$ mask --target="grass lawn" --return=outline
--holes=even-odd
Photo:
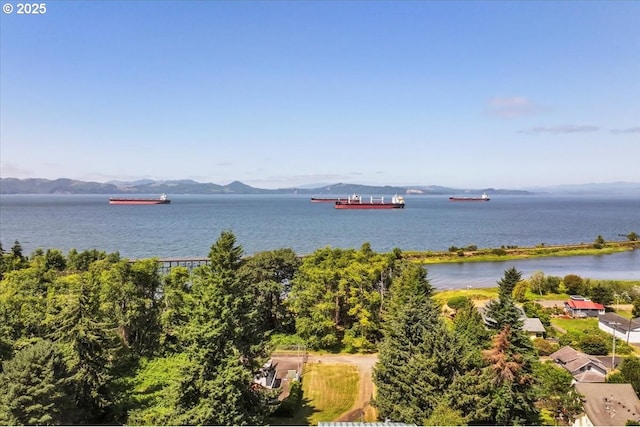
[[[458,296],[465,296],[473,300],[486,300],[493,299],[498,297],[498,288],[475,288],[471,289],[460,289],[454,290],[438,291],[434,293],[434,298],[440,305],[444,305],[450,298]]]
[[[564,301],[569,299],[569,295],[565,293],[561,294],[550,293],[541,295],[538,293],[528,290],[526,294],[526,298],[531,301],[542,300],[560,300]]]
[[[582,332],[588,329],[598,329],[598,318],[572,319],[552,318],[551,321],[552,325],[558,326],[568,332]]]
[[[347,364],[333,364],[316,363],[305,365],[302,378],[303,394],[303,405],[293,418],[274,418],[270,420],[272,425],[316,425],[321,421],[333,421],[352,407],[358,397],[359,389],[359,372],[355,366]]]

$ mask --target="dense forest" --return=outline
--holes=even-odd
[[[523,331],[519,310],[516,305],[523,278],[514,267],[499,280],[499,297],[487,306],[487,313],[496,323],[488,330],[471,300],[459,300],[454,315],[443,316],[423,266],[405,260],[399,248],[387,254],[374,253],[367,243],[357,250],[323,248],[302,259],[287,248],[245,256],[233,233],[225,230],[211,246],[207,264],[194,268],[176,267],[162,275],[156,259],[132,261],[96,250],[64,254],[55,249],[38,250],[26,257],[17,241],[9,251],[0,249],[0,424],[263,425],[281,404],[274,391],[256,386],[252,380],[278,341],[303,343],[311,350],[379,353],[374,375],[377,391],[375,404],[381,419],[428,425],[493,424],[539,424],[545,411],[561,422],[569,422],[579,409],[579,399],[571,387],[571,375],[554,365],[539,363],[539,350]],[[630,361],[627,369],[618,374],[618,382],[629,382],[625,372],[636,370]],[[556,281],[546,277],[543,287],[553,287]]]

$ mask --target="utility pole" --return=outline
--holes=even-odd
[[[613,332],[613,336],[612,349],[613,350],[612,357],[611,371],[613,371],[615,366],[615,347],[617,326],[620,325],[620,322],[609,322],[609,324],[612,328]]]

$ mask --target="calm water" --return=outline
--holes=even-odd
[[[549,244],[592,242],[599,233],[607,240],[619,240],[632,231],[640,233],[640,197],[602,196],[492,196],[491,202],[449,202],[446,196],[405,196],[407,207],[401,210],[363,211],[335,210],[331,204],[310,203],[310,196],[286,195],[171,195],[172,204],[151,206],[110,206],[106,195],[0,195],[0,241],[7,250],[18,239],[27,254],[37,248],[58,248],[65,252],[72,248],[80,250],[95,248],[109,252],[119,251],[122,256],[132,258],[155,257],[199,257],[208,255],[209,248],[223,230],[231,230],[247,254],[279,248],[292,248],[297,254],[308,254],[321,247],[358,248],[367,241],[375,251],[386,252],[396,247],[406,250],[445,250],[451,246],[498,247],[502,245],[530,246],[542,243]],[[636,250],[629,259],[618,262],[615,257],[588,257],[588,266],[580,266],[574,257],[550,260],[544,268],[530,267],[552,275],[551,269],[578,267],[595,272],[615,273],[618,279],[640,279],[640,261]],[[506,266],[497,264],[499,272],[481,270],[481,265],[463,265],[429,267],[432,281],[440,281],[438,268],[448,269],[447,281],[457,278],[469,285],[488,284],[480,277],[491,275],[489,285],[493,285]],[[467,283],[470,276],[478,277],[474,283]],[[517,267],[524,270],[525,263],[518,261]]]

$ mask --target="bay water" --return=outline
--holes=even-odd
[[[168,205],[109,205],[106,195],[0,195],[0,242],[7,251],[17,239],[27,255],[37,248],[56,248],[66,252],[73,248],[78,250],[95,249],[119,253],[126,258],[169,257],[205,257],[222,231],[232,231],[247,255],[266,250],[290,248],[300,255],[308,254],[319,248],[358,248],[367,241],[374,251],[387,252],[397,247],[404,251],[447,250],[450,246],[464,247],[472,244],[480,247],[527,246],[593,242],[599,234],[606,240],[622,240],[631,232],[640,233],[640,195],[565,195],[491,196],[491,202],[450,202],[446,196],[405,195],[406,209],[374,210],[336,210],[331,203],[310,203],[310,196],[293,195],[170,195],[172,202]],[[442,264],[428,267],[430,280],[436,287],[493,286],[504,270],[514,264],[525,273],[538,270],[560,276],[571,273],[597,278],[640,280],[640,250],[629,253],[589,257],[567,257],[496,263]]]

